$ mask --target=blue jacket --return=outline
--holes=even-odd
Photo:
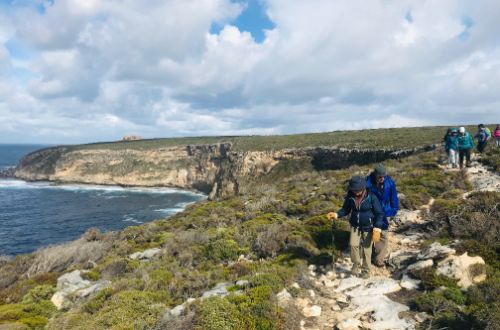
[[[488,135],[486,131],[484,130],[480,130],[475,136],[475,137],[478,141],[479,142],[486,142],[488,139]]]
[[[350,214],[350,223],[352,227],[358,228],[362,231],[367,232],[371,232],[375,226],[377,228],[382,228],[384,215],[381,205],[377,197],[367,190],[365,196],[360,205],[359,210],[356,206],[355,202],[355,198],[350,192],[345,199],[342,208],[337,213],[339,218]]]
[[[391,217],[396,215],[399,209],[399,205],[396,187],[396,184],[390,176],[385,176],[384,185],[381,191],[378,190],[375,176],[372,172],[372,174],[366,178],[367,184],[367,189],[375,195],[379,200],[382,206],[384,213],[382,230],[388,230],[389,224],[387,217]]]
[[[463,150],[470,149],[474,147],[474,142],[471,136],[468,132],[464,132],[466,133],[463,135],[458,134],[458,146],[459,150]]]
[[[456,150],[458,150],[458,137],[455,135],[447,135],[445,139],[445,150],[447,151],[451,149]]]

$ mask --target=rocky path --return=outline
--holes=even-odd
[[[318,267],[312,264],[309,269],[309,278],[313,285],[312,289],[308,290],[308,296],[295,299],[296,306],[301,310],[304,317],[300,325],[301,329],[309,330],[336,329],[340,330],[355,329],[415,329],[418,323],[423,321],[429,316],[424,313],[410,312],[407,306],[390,299],[387,295],[403,290],[416,290],[420,282],[405,274],[408,270],[433,266],[441,273],[449,271],[449,265],[462,264],[484,263],[480,257],[456,256],[454,248],[433,244],[422,252],[421,245],[425,235],[422,228],[425,223],[423,213],[428,212],[434,200],[415,211],[401,210],[396,224],[391,227],[390,254],[387,267],[379,268],[373,266],[370,279],[362,279],[349,273],[352,264],[347,253],[330,267]],[[478,162],[473,162],[472,167],[465,169],[475,191],[500,191],[500,177],[489,171]],[[458,279],[464,278],[464,286],[484,280],[484,274],[474,278],[468,278],[462,273],[456,274],[448,273]]]

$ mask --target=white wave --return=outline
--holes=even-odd
[[[80,191],[99,191],[105,194],[108,193],[115,193],[119,192],[126,193],[136,193],[159,194],[170,194],[179,193],[181,194],[205,198],[206,196],[200,193],[173,188],[139,187],[132,187],[110,186],[86,184],[57,184],[50,182],[30,182],[14,179],[0,179],[0,189],[4,188],[15,189],[58,189],[77,192]]]
[[[196,202],[181,202],[183,203],[178,203],[173,207],[170,208],[156,209],[153,211],[167,214],[172,214],[184,211],[185,208],[189,205],[194,203]]]
[[[135,218],[129,216],[125,216],[124,220],[122,221],[125,222],[130,222],[138,224],[142,224],[143,222],[140,221],[135,219]]]

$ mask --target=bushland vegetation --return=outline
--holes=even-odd
[[[302,161],[282,162],[268,175],[242,183],[240,195],[217,201],[204,201],[188,206],[186,210],[169,218],[111,233],[100,233],[92,228],[80,239],[64,246],[48,248],[31,255],[25,255],[0,263],[0,324],[9,324],[30,329],[159,329],[295,329],[298,312],[294,309],[278,307],[274,295],[295,281],[301,288],[291,293],[295,296],[305,295],[309,284],[306,276],[308,263],[327,264],[347,246],[349,234],[347,221],[341,220],[333,225],[335,241],[331,238],[332,226],[324,214],[341,207],[347,181],[354,174],[368,175],[370,166],[353,166],[347,169],[332,171],[313,171],[310,163]],[[488,264],[488,281],[465,292],[458,290],[454,282],[431,273],[414,275],[423,279],[429,291],[414,299],[414,308],[435,315],[435,324],[464,324],[478,326],[493,326],[498,318],[498,269],[499,262],[495,234],[487,232],[488,224],[498,232],[498,193],[472,195],[466,200],[460,200],[461,194],[470,188],[461,172],[444,172],[436,165],[442,155],[435,151],[385,163],[389,173],[397,181],[403,207],[414,209],[435,198],[432,214],[440,224],[435,229],[439,237],[460,237],[462,249],[484,256]],[[111,286],[88,299],[79,300],[72,309],[57,311],[49,299],[55,289],[57,276],[75,269],[88,269],[86,277],[91,280],[106,279],[112,282]],[[220,282],[235,282],[240,280],[248,281],[248,285],[229,287],[229,296],[196,301],[188,305],[183,316],[167,321],[162,317],[168,309],[183,303],[189,298],[197,298]],[[128,257],[131,253],[157,247],[161,248],[160,256],[143,263]],[[467,227],[466,221],[481,221],[485,226]]]
[[[96,143],[76,146],[72,148],[79,149],[151,149],[187,145],[216,144],[214,143],[228,142],[233,143],[234,151],[255,151],[278,150],[289,148],[317,147],[322,146],[367,149],[403,149],[434,144],[440,142],[447,127],[420,127],[418,128],[404,128],[378,129],[358,131],[338,131],[322,133],[301,134],[274,136],[237,136],[203,137],[170,138],[160,139],[149,139],[134,141],[121,141],[105,143]],[[476,128],[470,125],[469,131],[474,132]]]

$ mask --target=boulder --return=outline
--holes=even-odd
[[[468,256],[466,251],[462,256],[451,256],[438,263],[437,269],[437,273],[458,280],[458,285],[463,288],[467,288],[472,284],[481,282],[486,279],[486,273],[485,262],[480,256],[472,257]]]
[[[59,277],[57,281],[57,290],[64,291],[73,292],[80,289],[90,286],[92,282],[85,280],[81,277],[82,273],[79,269],[72,272],[67,273]]]
[[[429,260],[424,260],[416,262],[417,263],[412,264],[407,267],[407,270],[417,270],[429,267],[431,267],[434,265],[434,261],[431,259],[427,259]]]
[[[233,283],[223,282],[222,283],[218,283],[214,288],[203,293],[201,298],[204,299],[216,296],[223,297],[227,296],[230,293],[227,291],[227,287],[231,286],[232,284]]]
[[[108,281],[103,281],[93,282],[86,280],[81,277],[82,273],[79,269],[61,276],[57,279],[57,290],[51,298],[52,303],[56,306],[57,309],[65,309],[71,307],[74,298],[78,299],[88,297],[110,286],[112,282]]]
[[[408,276],[405,274],[400,281],[400,283],[399,283],[401,287],[407,290],[415,290],[419,288],[421,281],[419,280],[413,279]]]
[[[320,306],[314,305],[312,306],[307,306],[304,308],[303,309],[303,315],[306,317],[317,317],[321,316],[322,310]]]
[[[284,307],[289,303],[292,298],[291,294],[285,289],[281,290],[276,296],[278,302],[278,306],[283,307]]]
[[[131,259],[138,260],[149,260],[151,259],[161,252],[161,249],[157,248],[151,248],[153,249],[149,249],[142,252],[136,252],[132,254],[129,256]]]
[[[433,259],[443,259],[455,254],[456,250],[447,246],[442,246],[439,242],[435,242],[428,247],[417,256],[418,260]]]
[[[407,266],[412,263],[416,261],[417,257],[416,259],[417,252],[400,250],[390,253],[388,263],[393,267],[397,269],[405,268]]]

